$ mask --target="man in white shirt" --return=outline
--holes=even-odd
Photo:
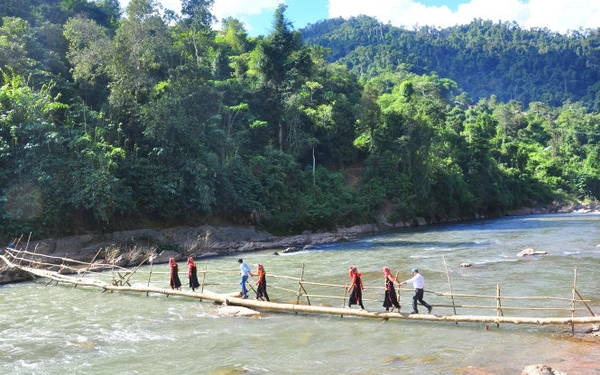
[[[248,299],[247,292],[246,283],[251,273],[251,269],[250,268],[247,264],[243,262],[242,258],[238,259],[238,263],[240,264],[240,268],[241,278],[240,284],[242,292],[242,298],[246,299],[247,297]]]
[[[412,283],[415,290],[415,294],[413,297],[413,310],[410,314],[418,314],[417,303],[418,302],[420,303],[428,309],[428,313],[431,313],[433,307],[423,300],[424,290],[424,277],[420,274],[418,269],[414,268],[411,270],[413,277],[405,281],[400,283],[400,285],[404,285],[408,283]]]

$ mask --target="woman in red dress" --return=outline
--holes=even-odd
[[[270,300],[267,293],[266,274],[265,270],[262,264],[257,264],[258,273],[255,275],[259,277],[256,283],[257,287],[256,292],[256,299],[267,300],[265,301],[270,301]]]
[[[365,309],[362,300],[362,291],[364,288],[361,277],[363,275],[359,273],[356,266],[350,266],[349,271],[349,276],[351,279],[351,284],[348,289],[350,293],[349,304],[348,304],[350,308],[354,304],[358,304],[363,310]]]
[[[170,275],[170,285],[172,289],[180,289],[181,285],[181,282],[178,275],[178,266],[176,261],[173,257],[169,259]]]
[[[197,267],[193,259],[193,257],[188,257],[187,261],[188,271],[189,286],[192,290],[193,291],[200,286],[197,275]]]
[[[394,284],[399,284],[395,277],[391,272],[389,267],[384,267],[383,269],[385,281],[385,292],[383,306],[388,312],[390,308],[392,309],[397,308],[400,313],[400,306],[398,301],[396,292]]]

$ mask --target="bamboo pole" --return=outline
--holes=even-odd
[[[450,296],[453,307],[453,312],[455,316],[456,314],[456,309],[454,306],[455,304],[453,290],[451,279],[446,260],[444,255],[442,255],[443,260],[448,283],[449,287]]]
[[[304,289],[303,282],[299,282],[300,286],[301,287],[305,297],[306,297],[308,305],[311,305],[310,298],[310,296],[305,288]]]
[[[208,273],[208,269],[206,264],[205,266],[205,272],[204,272],[202,281],[201,286],[201,292],[202,294],[204,290],[204,286],[206,285],[206,278]]]
[[[398,308],[398,312],[400,312],[401,306],[401,291],[399,279],[400,272],[399,270],[396,274],[396,281],[398,284],[397,293],[397,297],[398,303],[400,307]],[[393,288],[393,285],[392,286]]]
[[[47,258],[61,260],[66,260],[70,263],[85,265],[89,265],[90,263],[69,258],[53,256],[47,254],[30,252],[31,251],[18,250],[14,249],[19,253],[25,255],[30,255]],[[121,268],[126,269],[123,267],[118,267]]]
[[[150,267],[147,284],[147,287],[150,287],[151,280],[153,269],[153,263],[154,257],[151,256],[150,259]],[[149,292],[146,292],[146,296],[149,296]]]
[[[112,283],[114,284],[116,283],[115,272],[115,271],[116,264],[113,258],[112,267]]]
[[[255,287],[251,284],[253,283],[248,283],[248,285],[252,291],[256,294],[257,293]]]
[[[66,270],[73,273],[78,273],[82,271],[82,268],[72,267],[64,262],[73,263],[82,265],[87,265],[88,273],[93,273],[93,271],[89,271],[91,266],[95,266],[93,264],[79,261],[68,258],[62,257],[55,257],[42,254],[27,252],[25,253],[39,257],[43,257],[55,259],[61,261],[61,263],[49,263],[38,261],[33,259],[20,256],[18,256],[24,252],[22,251],[16,251],[17,256],[11,252],[6,252],[10,257],[15,260],[19,260],[19,266],[24,261],[31,265],[57,267],[62,270]],[[108,264],[104,267],[96,267],[94,268],[107,269]],[[127,268],[119,267],[118,268],[123,270],[127,270]]]
[[[302,282],[304,275],[304,264],[303,262],[301,270],[301,274],[300,278],[298,282],[299,285],[297,293],[297,299],[296,304],[299,304],[300,302],[301,293],[302,289]]]
[[[586,302],[583,302],[584,306],[585,306],[592,316],[596,316],[596,314],[594,312]],[[576,294],[578,295],[580,299],[579,301],[583,301],[583,297],[579,292],[577,289],[574,289]]]
[[[345,288],[346,286],[347,285],[337,284],[325,283],[315,282],[311,282],[302,280],[303,284],[310,285],[320,286],[335,287]]]
[[[86,269],[77,271],[78,275],[80,273],[82,277],[83,278],[92,266],[96,258],[99,254],[102,249],[100,248],[96,253],[89,264],[89,265]],[[77,287],[77,284],[75,284],[75,287]],[[37,247],[36,248],[37,250]]]
[[[26,251],[19,251],[19,253],[26,255],[30,255],[38,257],[45,258],[60,260],[62,262],[66,261],[71,264],[77,264],[85,266],[88,266],[92,263],[77,260],[70,258],[53,256],[45,254]],[[28,258],[24,258],[22,259],[32,263],[36,262],[35,260]],[[60,263],[46,263],[40,262],[40,264],[49,265],[57,265]],[[123,270],[129,270],[125,267],[116,266],[116,263],[114,267]],[[107,268],[113,264],[105,264]],[[77,270],[77,268],[71,267],[73,269]]]
[[[131,278],[144,263],[152,257],[152,255],[150,255],[147,257],[142,259],[142,261],[134,268],[126,273],[126,277],[123,282],[129,284],[129,281]]]
[[[345,308],[346,306],[346,300],[348,291],[348,287],[347,284],[344,288],[344,294],[342,300],[342,308]],[[342,314],[340,316],[342,319],[344,315]]]
[[[528,307],[510,306],[504,305],[500,308],[503,310],[528,311],[562,311],[569,312],[573,310],[569,307]],[[477,309],[488,310],[490,309],[495,310],[497,306],[495,305],[467,305],[458,304],[454,305],[458,308],[471,309]],[[450,308],[453,306],[449,304],[437,304],[434,306],[439,307]],[[584,311],[584,308],[576,308],[576,311]]]
[[[78,273],[76,272],[81,271],[81,268],[77,268],[64,264],[54,263],[50,263],[42,262],[27,258],[16,256],[12,255],[14,254],[8,254],[10,255],[12,259],[17,260],[21,262],[24,261],[31,265],[57,267],[62,269],[65,270],[65,269],[73,273]],[[55,258],[58,259],[64,259],[62,258]],[[86,263],[81,263],[84,264],[88,264]]]
[[[27,252],[28,248],[30,241],[32,233],[31,231],[28,236],[28,238],[26,244],[25,250],[26,250]]]
[[[501,305],[500,289],[500,285],[498,283],[496,286],[497,295],[496,314],[498,316],[503,316],[503,311]],[[497,327],[499,328],[499,323],[497,323]]]
[[[309,294],[308,294],[303,294],[304,297],[323,298],[336,299],[340,299],[345,298],[345,297],[330,295]],[[380,301],[379,299],[369,298],[364,298],[364,296],[363,295],[362,301],[372,301],[370,302],[376,301]]]
[[[93,265],[98,256],[102,250],[102,248],[100,248],[96,253],[89,264],[89,265],[85,270],[84,272],[89,272],[89,271]]]
[[[577,268],[574,268],[574,274],[572,290],[572,297],[571,308],[572,312],[571,313],[571,317],[573,318],[575,314],[575,300],[576,292],[577,272]],[[571,324],[572,334],[573,336],[575,333],[575,329],[574,324]]]
[[[573,302],[573,298],[557,297],[533,296],[503,296],[502,298],[506,300],[542,300],[565,301]],[[465,294],[461,294],[455,293],[454,296],[457,297],[473,298],[490,299],[495,299],[498,297],[495,295],[481,295]],[[437,296],[450,296],[449,293],[430,291],[425,290],[425,293],[431,293]],[[576,300],[576,302],[593,302],[590,300]]]
[[[280,290],[292,293],[297,293],[295,292],[297,291],[282,287],[281,287],[274,285],[269,285],[269,289],[273,289]]]
[[[23,237],[23,234],[21,234],[21,235],[18,239],[15,245],[15,250],[21,241]]]
[[[23,233],[19,238],[15,244],[15,250],[18,251],[19,251],[18,248],[18,246],[23,236]],[[20,260],[18,264],[20,267],[21,263]]]
[[[291,276],[278,275],[270,274],[270,277],[275,278],[287,279],[295,281],[301,280],[299,278]]]

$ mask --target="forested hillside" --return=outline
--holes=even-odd
[[[226,19],[221,30],[212,30],[211,0],[183,0],[182,16],[162,11],[153,0],[131,0],[123,15],[116,0],[5,0],[0,3],[0,236],[4,241],[32,231],[34,237],[152,226],[160,227],[211,222],[257,225],[277,233],[326,230],[342,225],[380,221],[410,221],[416,217],[443,220],[501,213],[513,208],[570,199],[600,198],[600,116],[582,102],[571,100],[581,82],[558,87],[529,85],[551,95],[553,101],[506,101],[494,91],[517,82],[489,86],[482,100],[472,100],[458,79],[479,79],[430,73],[423,62],[419,71],[397,64],[365,63],[362,69],[371,73],[360,78],[341,63],[328,63],[325,48],[307,44],[285,18],[285,5],[276,9],[272,34],[251,39],[237,19]],[[486,34],[471,40],[480,44],[487,57],[455,45],[466,66],[502,54],[483,46],[496,44]],[[598,88],[597,70],[586,65],[574,77]],[[429,36],[414,39],[414,53],[430,48]],[[526,53],[522,60],[513,55],[514,67],[532,63]],[[441,54],[414,55],[415,62]],[[347,40],[354,43],[360,40],[358,35]],[[347,52],[358,50],[348,45]]]
[[[524,30],[514,23],[494,23],[490,21],[476,20],[469,24],[442,29],[423,27],[407,30],[383,24],[367,15],[346,20],[334,19],[321,21],[302,30],[303,38],[308,45],[320,45],[330,50],[329,61],[342,63],[354,73],[370,77],[389,71],[406,70],[418,74],[436,74],[456,81],[460,87],[475,98],[484,98],[494,95],[502,101],[516,100],[526,105],[535,100],[558,106],[567,101],[580,101],[593,110],[600,111],[600,30],[584,30],[563,35],[544,29]]]

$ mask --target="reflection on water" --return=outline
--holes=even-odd
[[[358,318],[265,313],[261,319],[219,317],[216,305],[178,297],[150,296],[121,293],[102,293],[97,290],[64,286],[47,286],[40,281],[0,287],[0,374],[159,374],[170,373],[235,374],[398,374],[459,374],[470,365],[497,374],[515,374],[528,364],[550,363],[560,370],[563,355],[585,365],[600,355],[599,345],[585,345],[569,338],[570,327],[502,326],[498,329],[494,325],[365,320]],[[300,276],[303,263],[305,280],[344,285],[347,281],[347,266],[357,264],[367,286],[381,286],[381,268],[386,264],[403,279],[408,278],[412,267],[419,267],[426,278],[426,289],[447,293],[449,286],[444,264],[445,258],[455,293],[495,295],[498,284],[506,296],[558,296],[570,298],[575,267],[578,290],[598,307],[600,303],[598,272],[600,256],[600,215],[540,215],[404,230],[353,242],[319,246],[314,250],[275,256],[269,251],[245,254],[247,264],[263,263],[269,274]],[[227,292],[237,291],[237,256],[199,260],[198,268],[232,270],[231,274],[210,274],[207,281],[231,282],[229,286],[210,286],[211,290]],[[377,289],[366,289],[366,309],[381,311],[382,292]],[[152,286],[167,287],[167,265],[155,265]],[[514,255],[525,248],[548,251],[548,256],[520,259]],[[288,302],[296,298],[273,287],[268,294],[275,300]],[[450,304],[446,297],[426,294],[426,300],[435,305]],[[408,311],[412,292],[403,290],[401,297],[403,311]],[[315,286],[309,292],[344,295],[342,290],[320,290]],[[283,286],[284,281],[270,277],[269,286]],[[434,307],[437,314],[451,314],[451,308]],[[313,298],[312,302],[341,306],[342,302],[320,301]],[[515,300],[509,303],[515,306],[526,305],[529,301]],[[594,374],[593,370],[578,368],[576,372]],[[526,315],[518,311],[506,311],[507,315]],[[469,269],[458,266],[465,262],[473,264]],[[493,307],[486,314],[496,315]],[[568,301],[558,305],[569,307]]]

